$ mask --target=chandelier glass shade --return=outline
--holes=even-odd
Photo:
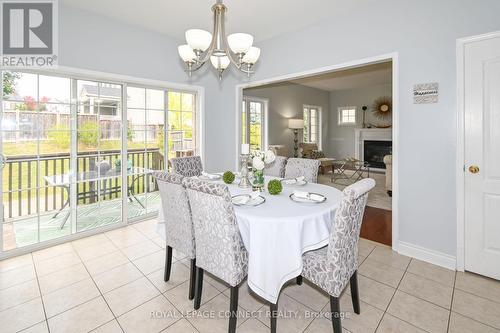
[[[204,30],[198,29],[191,29],[186,31],[185,36],[187,44],[181,45],[178,48],[179,55],[185,64],[187,73],[190,75],[203,66],[209,59],[213,67],[218,71],[220,80],[224,71],[232,63],[239,70],[250,76],[254,72],[253,67],[260,57],[260,49],[256,47],[252,46],[254,39],[252,35],[245,33],[234,33],[226,37],[225,32],[225,15],[227,8],[222,2],[222,0],[218,0],[212,8],[214,16],[213,34]]]

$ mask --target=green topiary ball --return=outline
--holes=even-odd
[[[282,185],[280,180],[274,179],[272,180],[270,180],[268,184],[268,192],[272,195],[276,195],[282,192]]]
[[[222,176],[224,182],[227,184],[232,184],[235,178],[235,177],[234,173],[230,171],[226,171],[225,173],[224,171],[223,178]]]

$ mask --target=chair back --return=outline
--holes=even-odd
[[[332,270],[333,286],[335,294],[339,295],[347,284],[350,278],[358,266],[358,244],[361,225],[369,191],[375,186],[375,181],[370,178],[366,178],[347,187],[343,191],[343,197],[336,211],[331,231],[327,253],[327,259]]]
[[[157,181],[161,197],[162,206],[165,224],[165,231],[166,245],[169,246],[186,255],[192,260],[195,256],[194,228],[191,216],[191,211],[186,190],[182,184],[183,176],[163,171],[157,171],[153,175]]]
[[[193,178],[184,178],[183,182],[189,198],[194,226],[196,245],[196,265],[223,280],[232,286],[238,285],[246,276],[248,261],[248,254],[243,244],[238,228],[230,193],[226,185],[206,182]]]
[[[200,156],[190,156],[188,157],[173,158],[170,160],[172,167],[172,171],[177,174],[181,175],[185,177],[190,177],[199,176],[202,174],[203,168]]]
[[[307,181],[313,183],[317,183],[317,180],[319,169],[321,162],[318,160],[307,159],[301,158],[289,158],[286,164],[285,171],[285,178],[294,178],[304,176]]]
[[[283,178],[285,174],[285,168],[287,161],[287,157],[280,156],[276,156],[274,161],[265,167],[264,172],[265,175],[270,176]]]

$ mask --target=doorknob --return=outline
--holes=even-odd
[[[479,168],[480,167],[473,165],[469,167],[469,172],[475,174],[479,172]]]

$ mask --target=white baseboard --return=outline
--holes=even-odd
[[[456,257],[447,254],[432,250],[421,247],[416,245],[400,241],[398,245],[398,253],[420,260],[449,269],[456,270]]]

